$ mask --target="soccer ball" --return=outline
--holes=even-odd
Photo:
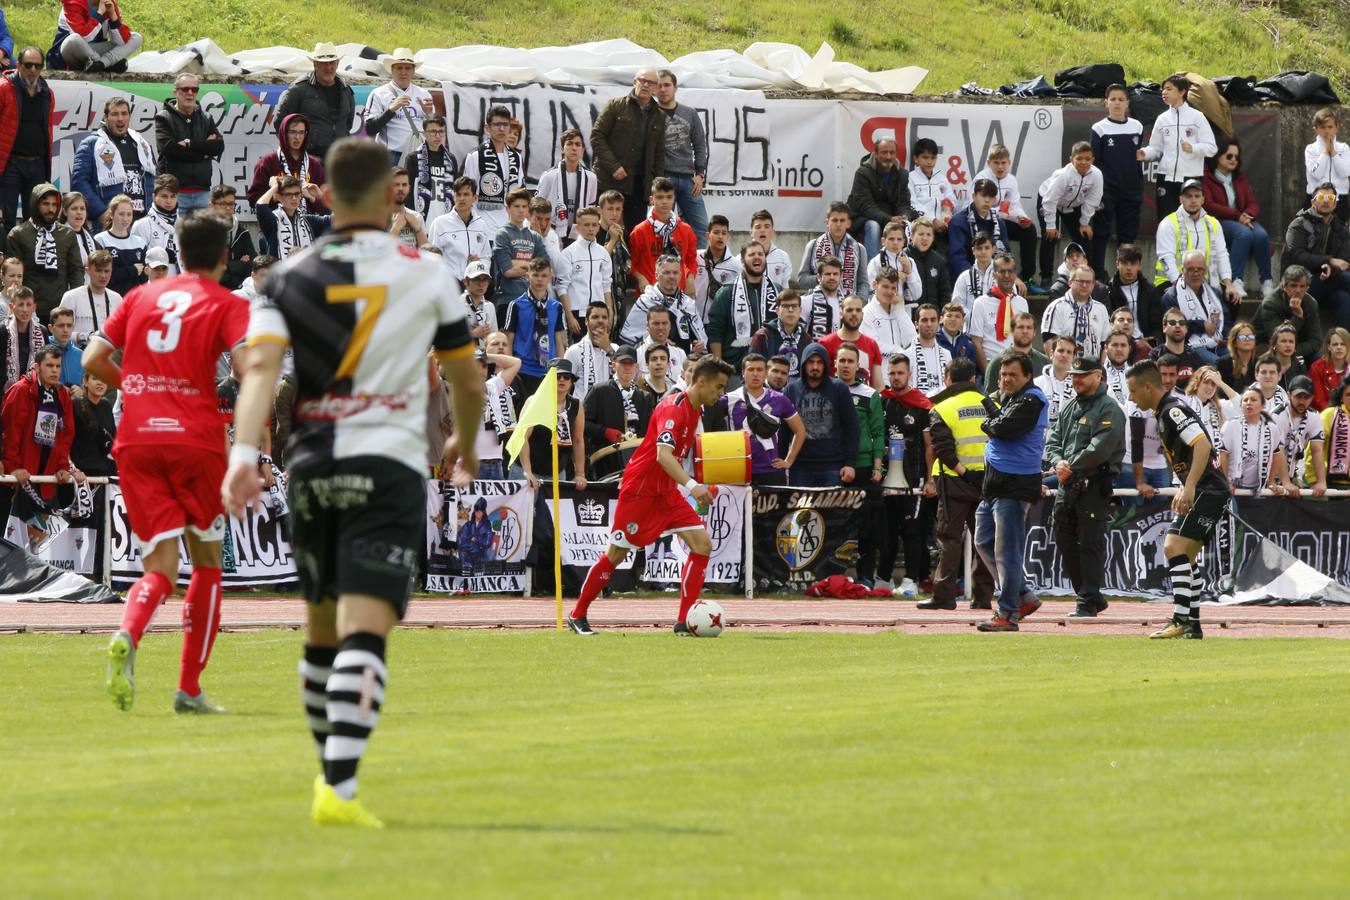
[[[692,636],[699,637],[717,637],[729,623],[721,606],[710,600],[700,600],[691,607],[686,618],[686,623]]]

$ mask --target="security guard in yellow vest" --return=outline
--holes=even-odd
[[[1155,285],[1165,287],[1176,283],[1181,277],[1182,261],[1186,253],[1196,250],[1203,251],[1212,284],[1221,289],[1232,303],[1240,302],[1244,295],[1240,280],[1235,284],[1228,250],[1222,229],[1217,219],[1204,212],[1203,184],[1199,178],[1190,178],[1183,183],[1179,208],[1172,214],[1160,220],[1157,228],[1155,250]]]
[[[964,558],[963,532],[967,529],[974,535],[976,510],[981,500],[987,438],[980,426],[987,416],[984,396],[975,388],[976,366],[970,359],[958,358],[951,362],[946,375],[948,387],[933,397],[929,429],[933,457],[932,478],[924,488],[926,494],[939,496],[936,531],[940,552],[937,570],[933,577],[933,597],[916,605],[922,609],[956,609],[957,582],[962,573]],[[971,608],[990,609],[994,584],[993,576],[976,553],[973,562],[973,585],[966,585],[972,599]]]

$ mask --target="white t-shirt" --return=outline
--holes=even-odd
[[[502,456],[503,439],[494,428],[493,410],[502,400],[507,388],[502,378],[498,375],[493,375],[484,381],[485,392],[484,401],[484,420],[475,441],[475,452],[480,460],[499,460]]]
[[[1287,437],[1284,417],[1273,421],[1263,417],[1257,424],[1250,424],[1240,417],[1225,422],[1222,429],[1223,445],[1228,456],[1228,469],[1226,473],[1236,487],[1256,490],[1265,487],[1262,468],[1268,476],[1273,453],[1283,451]]]
[[[945,374],[951,362],[951,352],[934,340],[932,347],[922,347],[917,340],[904,351],[910,361],[911,371],[911,385],[930,397],[944,389]]]
[[[87,337],[100,328],[122,300],[121,295],[109,288],[96,296],[87,285],[69,290],[63,295],[59,305],[72,310],[74,314],[74,337],[77,344],[82,346]]]
[[[392,151],[403,153],[416,147],[420,140],[426,116],[422,104],[432,102],[432,96],[426,89],[414,83],[404,90],[391,81],[371,91],[365,107],[365,120],[377,118],[385,113],[398,97],[407,96],[410,101],[407,106],[395,113],[375,139],[384,144]]]
[[[997,336],[998,315],[1002,301],[998,298],[986,293],[976,299],[968,314],[967,321],[967,332],[973,338],[979,338],[985,358],[992,359],[1012,346],[1012,328],[1008,329],[1006,336],[1000,340]],[[1018,314],[1029,312],[1027,300],[1019,295],[1012,295],[1011,300],[1014,320]]]

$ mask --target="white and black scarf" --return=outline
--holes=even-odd
[[[1271,418],[1263,412],[1260,421],[1254,426],[1242,419],[1240,430],[1239,447],[1235,448],[1237,452],[1234,462],[1230,464],[1230,475],[1240,486],[1258,490],[1264,488],[1267,483],[1273,459],[1273,428]],[[1258,477],[1255,485],[1241,484],[1241,478],[1246,469],[1252,453],[1258,454],[1255,460]]]
[[[168,213],[152,203],[149,207],[146,217],[150,224],[150,238],[148,242],[148,247],[161,247],[165,249],[171,264],[177,267],[178,261],[175,226],[177,215],[176,210]],[[278,215],[278,222],[285,215]]]
[[[820,260],[827,256],[834,256],[842,262],[842,271],[839,292],[846,297],[855,293],[858,272],[857,243],[846,234],[837,246],[826,231],[816,239],[813,256],[813,269],[818,267]]]
[[[424,140],[417,150],[418,171],[417,194],[417,205],[424,216],[429,216],[433,203],[439,202],[448,207],[453,207],[453,192],[452,187],[454,178],[434,178],[432,172],[431,151]],[[446,147],[442,147],[438,152],[442,154],[443,167],[448,171],[454,168],[449,164],[453,158]]]
[[[1325,437],[1325,445],[1327,449],[1327,475],[1342,476],[1350,476],[1350,416],[1344,406],[1338,406],[1331,419],[1330,426]]]
[[[1103,366],[1109,391],[1120,406],[1125,409],[1128,398],[1128,387],[1126,377],[1129,365],[1117,367],[1108,360],[1103,360]]]
[[[127,193],[134,198],[143,197],[144,189],[144,181],[134,186],[127,185],[128,174],[125,167],[120,150],[113,142],[106,130],[101,128],[95,133],[94,158],[96,162],[97,180],[99,187],[104,188],[122,185]],[[154,175],[156,170],[153,151],[147,141],[138,133],[129,130],[125,133],[134,141],[142,175]],[[103,156],[112,155],[112,162],[105,161]]]
[[[297,211],[293,219],[286,214],[285,210],[278,206],[275,214],[278,247],[277,258],[284,261],[291,255],[310,246],[312,242],[312,235],[305,213]]]
[[[663,223],[656,218],[654,212],[648,214],[647,221],[652,230],[656,244],[658,258],[669,253],[679,257],[679,249],[674,240],[674,236],[680,220],[674,210],[672,210],[668,221]]]
[[[916,340],[913,347],[914,359],[914,377],[912,386],[926,395],[942,387],[945,373],[941,364],[941,345],[935,341],[931,348],[925,347]],[[930,351],[934,357],[932,365],[928,358]]]
[[[1223,441],[1222,430],[1224,423],[1221,405],[1217,397],[1213,398],[1209,401],[1203,401],[1196,395],[1187,395],[1183,399],[1194,412],[1205,428],[1216,453],[1225,449]]]
[[[804,320],[808,322],[809,330],[814,338],[819,338],[834,331],[836,327],[835,314],[821,288],[817,285],[808,296],[811,302],[809,312]]]
[[[513,398],[513,393],[509,387],[504,386],[496,392],[485,406],[484,424],[490,426],[500,439],[509,434],[514,428],[517,422]]]
[[[36,234],[35,241],[34,255],[36,266],[41,269],[52,272],[58,271],[59,265],[55,234],[55,224],[45,226],[33,221]]]
[[[616,382],[619,391],[624,413],[624,432],[636,433],[638,421],[638,415],[634,401],[634,395],[637,389],[636,380],[626,388]]]
[[[477,206],[481,209],[496,210],[504,206],[506,194],[521,180],[521,159],[519,151],[508,147],[503,151],[506,158],[505,171],[503,169],[502,156],[494,148],[492,143],[489,139],[479,147],[479,198]]]
[[[19,332],[16,319],[11,315],[5,324],[7,345],[6,387],[26,375],[26,371],[20,371]],[[39,351],[46,342],[46,334],[34,316],[29,323],[28,339],[29,347],[28,362],[31,367]]]
[[[1176,295],[1179,309],[1186,319],[1208,322],[1214,313],[1219,313],[1222,324],[1222,311],[1219,304],[1220,302],[1208,285],[1203,285],[1199,295],[1183,282],[1176,284]],[[1187,341],[1189,345],[1209,349],[1217,346],[1216,337],[1204,333],[1189,335]]]
[[[564,224],[563,236],[572,238],[575,234],[576,216],[581,204],[582,197],[585,192],[587,169],[579,163],[574,178],[574,192],[569,194],[567,182],[568,172],[561,163],[558,169],[559,184],[561,195],[561,209],[554,210],[554,219]]]
[[[299,210],[305,213],[308,209],[308,201],[302,189],[310,184],[310,154],[303,148],[300,153],[300,162],[298,168],[292,166],[287,151],[283,149],[278,149],[279,161],[284,175],[297,177],[301,183],[302,191]]]
[[[776,310],[776,290],[768,277],[761,277],[759,316],[751,308],[748,285],[743,274],[738,276],[733,284],[732,303],[732,312],[735,331],[735,339],[732,346],[737,348],[748,347],[753,333],[759,323],[763,320],[764,310],[771,309]]]
[[[1308,444],[1308,423],[1310,418],[1317,415],[1316,411],[1310,409],[1301,416],[1295,425],[1292,409],[1288,416],[1291,428],[1286,438],[1285,448],[1288,477],[1297,484],[1301,481],[1300,469],[1303,462]]]
[[[580,350],[581,371],[577,379],[575,395],[583,399],[596,384],[608,379],[609,363],[609,346],[596,345],[588,336],[582,340]]]
[[[975,210],[975,205],[972,203],[966,207],[965,214],[966,222],[969,233],[968,247],[973,247],[974,239],[982,232],[988,233],[994,243],[996,255],[1007,251],[1008,249],[998,222],[996,211],[991,210],[991,220],[993,224],[991,229],[981,228],[981,222]]]

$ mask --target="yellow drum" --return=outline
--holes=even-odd
[[[707,432],[696,435],[694,451],[694,477],[702,484],[746,485],[751,482],[752,468],[750,434],[744,430],[720,432]]]

